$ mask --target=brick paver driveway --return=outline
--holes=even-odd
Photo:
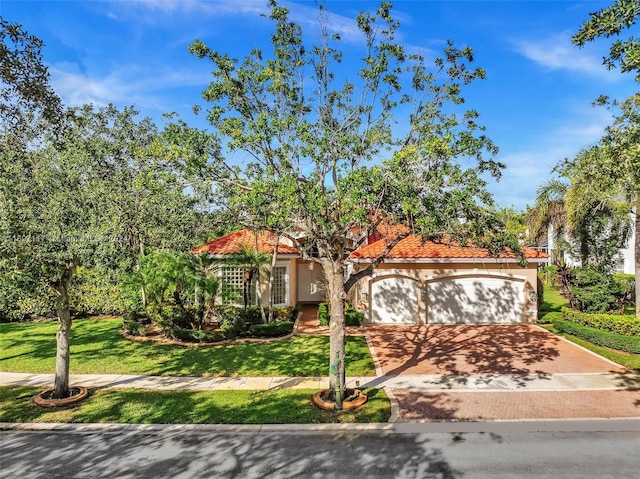
[[[624,378],[628,370],[533,325],[431,325],[427,326],[368,326],[367,332],[384,376],[443,375],[443,384],[454,387],[429,390],[405,388],[391,390],[398,405],[399,421],[428,421],[451,420],[457,421],[536,419],[613,418],[640,417],[640,393],[636,385],[625,387]],[[597,390],[588,387],[572,390],[531,389],[527,384],[531,377],[548,378],[553,375],[585,374],[589,376],[607,373],[620,374],[620,386],[615,389]],[[459,389],[455,385],[472,375],[505,376],[511,378],[515,388],[510,390]]]
[[[379,361],[383,375],[458,374],[492,374],[503,375],[526,374],[587,373],[626,372],[625,368],[618,366],[534,325],[439,325],[417,326],[377,326],[367,326],[367,332]]]

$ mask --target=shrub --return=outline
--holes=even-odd
[[[537,284],[537,301],[538,309],[544,300],[544,283],[539,274],[536,278]],[[551,284],[549,284],[549,287],[551,287]]]
[[[299,311],[298,307],[288,306],[282,307],[274,307],[274,312],[273,316],[275,321],[292,322],[294,323]]]
[[[351,309],[345,311],[345,322],[346,326],[362,326],[364,323],[364,313]]]
[[[145,325],[137,321],[131,320],[123,319],[123,331],[127,334],[135,336],[144,336],[146,332]]]
[[[29,320],[35,317],[56,317],[56,296],[53,290],[43,284],[23,280],[10,276],[0,269],[0,322],[9,322]]]
[[[569,321],[558,319],[553,321],[553,325],[558,330],[585,340],[597,345],[610,348],[617,350],[636,354],[640,353],[640,337],[636,336],[628,336],[617,334],[602,330],[585,326]]]
[[[220,332],[212,332],[196,329],[168,328],[165,334],[170,338],[182,341],[193,342],[218,342],[224,340],[225,338],[224,334]]]
[[[636,301],[635,294],[635,276],[631,274],[616,273],[613,276],[614,293],[616,297],[616,307],[618,308],[623,312],[626,305],[634,306]]]
[[[228,339],[234,339],[244,331],[246,327],[246,323],[244,319],[241,315],[237,315],[233,317],[225,317],[220,325],[220,329],[224,335]]]
[[[169,329],[188,329],[192,328],[192,323],[193,319],[189,313],[182,306],[172,303],[166,302],[161,304],[153,303],[146,308],[150,318],[154,320],[158,326],[162,328],[165,331]]]
[[[349,302],[345,302],[345,326],[362,326],[364,323],[364,313],[355,310]],[[320,303],[318,310],[318,317],[320,325],[325,326],[329,325],[330,317],[329,313],[330,305],[327,303]]]
[[[628,316],[605,314],[592,314],[584,313],[567,308],[563,308],[562,311],[564,320],[592,328],[599,329],[617,334],[631,336],[640,336],[640,321],[633,316]]]
[[[330,317],[329,314],[329,307],[328,303],[320,303],[319,307],[318,308],[318,316],[319,322],[321,326],[328,326]]]
[[[294,323],[289,321],[278,321],[273,323],[252,325],[249,329],[249,333],[253,336],[258,337],[275,337],[287,335],[293,331]]]
[[[611,310],[615,305],[616,301],[616,297],[614,293],[615,288],[612,275],[604,273],[593,268],[587,266],[575,268],[571,270],[569,279],[571,284],[570,292],[573,300],[571,304],[579,310],[590,313],[603,313]]]
[[[87,315],[115,315],[122,314],[126,309],[122,288],[116,284],[101,284],[89,281],[83,281],[71,290],[70,302],[73,314],[86,316]]]
[[[214,308],[214,316],[221,324],[227,321],[231,321],[238,317],[242,318],[247,326],[262,324],[262,317],[259,307],[253,306],[245,308],[234,306],[218,306]],[[297,315],[298,309],[291,306],[284,307],[273,307],[273,318],[275,322],[286,321],[294,321]],[[266,308],[264,314],[268,317],[270,309]]]

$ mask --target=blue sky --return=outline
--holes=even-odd
[[[499,205],[521,209],[534,202],[536,188],[550,177],[553,165],[597,141],[610,120],[607,110],[591,107],[591,102],[601,94],[622,99],[638,89],[632,75],[607,70],[602,63],[609,41],[600,41],[581,49],[572,45],[570,39],[590,12],[606,7],[613,1],[403,1],[393,1],[395,16],[401,23],[400,38],[406,47],[435,57],[449,38],[459,47],[469,45],[474,49],[476,65],[485,68],[488,78],[463,91],[468,107],[477,110],[489,136],[501,149],[497,159],[508,165],[500,182],[489,185]],[[45,41],[44,58],[50,69],[54,87],[68,106],[86,103],[132,105],[162,125],[162,113],[176,111],[187,121],[203,127],[202,119],[191,114],[191,106],[203,103],[200,95],[210,79],[211,66],[188,54],[187,47],[198,37],[212,48],[242,59],[254,46],[269,51],[270,22],[260,15],[266,11],[266,0],[158,0],[68,1],[0,0],[0,14]],[[326,1],[326,8],[331,14],[330,28],[340,33],[350,54],[362,52],[354,20],[359,11],[376,9],[377,1]],[[310,35],[317,35],[315,3],[311,1],[282,1]]]

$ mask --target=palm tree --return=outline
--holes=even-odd
[[[565,229],[567,221],[567,214],[565,202],[565,198],[569,185],[557,179],[551,179],[544,183],[537,189],[535,205],[527,211],[526,220],[529,231],[529,236],[537,242],[548,238],[549,229],[551,229],[556,240],[561,237]]]

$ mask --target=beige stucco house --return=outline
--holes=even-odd
[[[490,255],[488,249],[422,241],[419,236],[411,235],[398,242],[383,262],[376,266],[372,275],[361,279],[350,292],[350,299],[356,309],[365,312],[365,323],[400,324],[459,324],[463,323],[482,324],[535,322],[537,315],[537,264],[547,262],[547,255],[531,249],[523,249],[529,264],[521,266],[513,253],[506,252],[496,257]],[[319,265],[312,262],[303,261],[291,242],[282,239],[279,243],[271,290],[273,305],[291,305],[320,302],[325,300],[324,276]],[[262,253],[273,254],[276,236],[265,233],[259,234],[257,243],[254,232],[243,230],[210,242],[193,250],[198,253],[207,253],[222,260],[240,252],[243,247],[257,248]],[[370,244],[350,254],[350,267],[357,269],[363,268],[381,254],[387,246],[386,240],[372,238]],[[220,268],[224,281],[241,289],[243,280],[243,268],[236,266]],[[264,279],[262,285],[255,283],[252,291],[262,288],[262,298],[268,298]]]

